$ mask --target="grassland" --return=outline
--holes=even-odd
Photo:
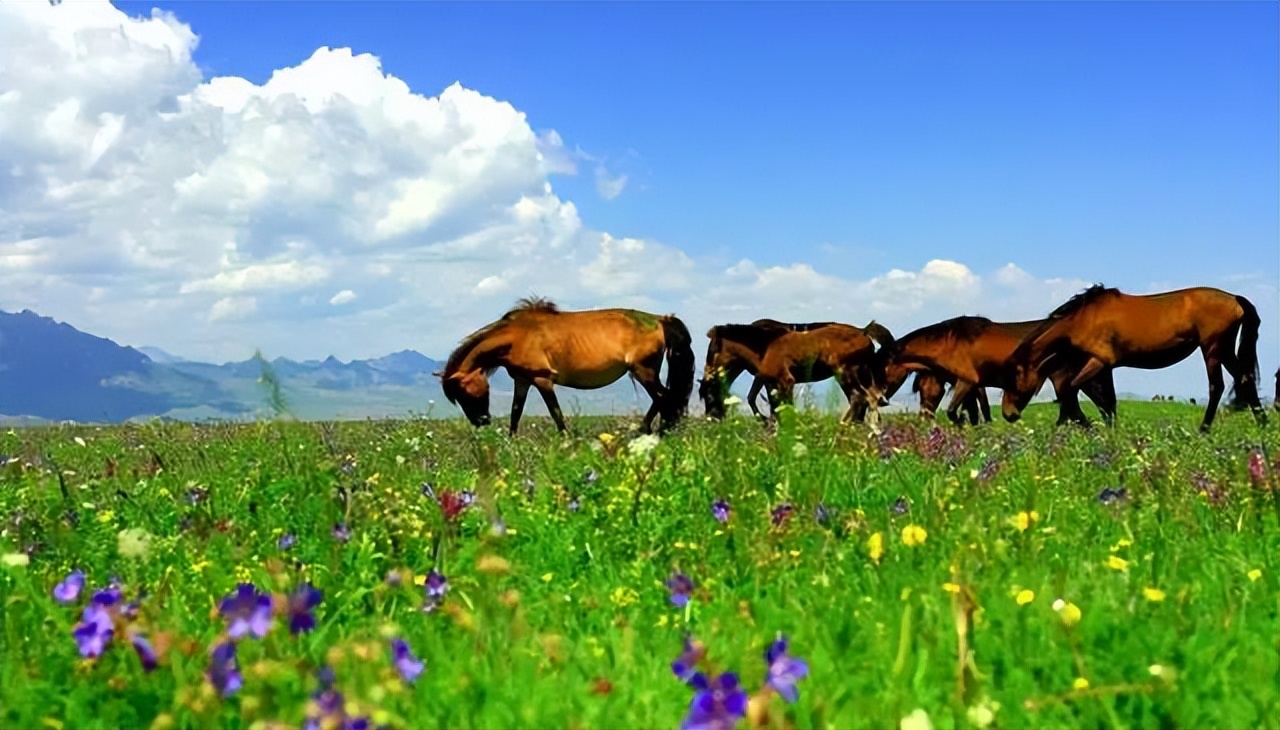
[[[888,418],[883,434],[837,426],[831,417],[786,411],[776,435],[741,417],[719,424],[693,422],[656,445],[628,430],[634,421],[577,418],[574,438],[561,439],[543,419],[527,419],[518,438],[438,420],[16,429],[0,436],[0,586],[3,590],[0,722],[20,728],[221,727],[678,727],[696,695],[671,670],[688,634],[706,651],[698,667],[709,677],[732,670],[755,699],[738,727],[1280,727],[1280,542],[1275,423],[1262,430],[1245,414],[1224,414],[1210,435],[1197,434],[1197,408],[1122,402],[1118,429],[1052,429],[1048,408],[1032,407],[1026,423],[959,430],[904,416]],[[765,651],[780,632],[807,668],[795,703],[765,691]],[[271,630],[231,640],[219,604],[243,582],[274,596],[257,615],[250,599],[237,632],[272,614]],[[317,606],[287,599],[306,581],[322,593]],[[692,580],[687,605],[667,587],[677,572]],[[82,570],[87,584],[72,598],[71,570]],[[399,638],[413,656],[392,653]]]

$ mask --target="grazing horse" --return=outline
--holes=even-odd
[[[1280,411],[1280,368],[1277,368],[1275,376],[1275,396],[1273,402],[1273,407],[1278,411]]]
[[[725,397],[734,382],[744,370],[754,376],[768,346],[781,335],[793,331],[805,331],[836,324],[832,322],[786,323],[766,318],[756,320],[749,324],[726,324],[713,327],[706,333],[709,340],[703,376],[699,383],[699,396],[709,417],[719,420],[725,416]],[[764,418],[757,405],[758,389],[748,399],[749,406],[757,417]]]
[[[1105,371],[1118,367],[1158,369],[1177,364],[1199,348],[1204,358],[1209,384],[1209,399],[1200,430],[1209,430],[1224,390],[1222,371],[1224,366],[1233,378],[1234,403],[1250,407],[1260,423],[1266,420],[1257,394],[1258,366],[1256,346],[1261,320],[1254,305],[1244,297],[1213,288],[1197,287],[1150,295],[1131,295],[1099,284],[1082,291],[1054,310],[1041,325],[1026,335],[1009,360],[1009,387],[1003,392],[1002,409],[1006,420],[1015,421],[1050,371],[1066,369],[1073,374],[1067,386],[1074,389]]]
[[[947,414],[954,423],[962,424],[959,408],[963,405],[970,411],[971,424],[978,423],[969,401],[975,393],[981,401],[982,414],[987,422],[991,420],[990,408],[986,401],[985,387],[1006,388],[1007,362],[1025,336],[1044,322],[1038,321],[1004,323],[977,316],[960,316],[918,329],[899,339],[883,352],[887,393],[891,396],[902,384],[911,371],[923,371],[942,374],[955,382]],[[1059,425],[1069,420],[1087,424],[1088,420],[1080,409],[1075,388],[1068,388],[1066,383],[1075,373],[1057,369],[1050,376],[1059,400]],[[1107,421],[1112,421],[1115,411],[1114,382],[1108,369],[1084,384],[1085,391]]]
[[[560,432],[567,428],[553,388],[554,384],[577,389],[595,389],[609,385],[628,373],[643,386],[653,402],[642,423],[642,431],[650,433],[654,418],[661,413],[661,431],[670,430],[685,413],[693,385],[694,361],[690,335],[684,323],[673,315],[660,316],[629,309],[562,311],[546,299],[523,299],[499,319],[468,335],[450,356],[440,376],[447,400],[460,406],[472,424],[478,427],[489,423],[489,376],[499,367],[505,368],[515,384],[509,431],[514,435],[531,385],[540,392]],[[664,353],[668,364],[667,385],[660,384],[659,375]]]
[[[865,415],[866,407],[877,408],[882,400],[880,383],[884,378],[878,374],[875,344],[883,348],[893,344],[893,337],[887,328],[873,321],[864,328],[843,324],[835,324],[804,331],[786,332],[774,339],[759,362],[749,397],[753,398],[765,386],[773,416],[782,403],[791,403],[795,384],[799,382],[819,382],[834,376],[850,404],[840,419],[846,421]]]

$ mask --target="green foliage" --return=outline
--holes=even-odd
[[[321,664],[332,665],[349,708],[394,727],[676,727],[692,697],[669,670],[687,631],[705,643],[714,668],[737,671],[750,692],[764,680],[763,651],[779,631],[811,668],[796,705],[772,698],[769,727],[895,727],[919,708],[940,727],[1231,727],[1280,726],[1280,669],[1275,646],[1280,578],[1274,424],[1263,431],[1248,414],[1222,413],[1211,435],[1196,434],[1199,410],[1178,405],[1122,403],[1118,429],[1053,429],[1053,407],[1032,406],[1024,423],[962,430],[908,416],[886,416],[883,434],[836,424],[833,417],[784,408],[773,435],[744,415],[715,424],[692,421],[648,451],[621,419],[574,419],[575,436],[562,440],[545,419],[527,419],[515,440],[500,427],[476,431],[460,421],[273,422],[238,425],[156,424],[24,429],[0,437],[0,555],[31,551],[28,565],[0,564],[3,611],[0,653],[0,726],[28,728],[300,726]],[[266,639],[238,643],[245,687],[227,700],[216,697],[205,677],[211,647],[225,629],[214,607],[243,580],[284,595],[305,579],[323,591],[316,631],[293,637],[279,617]],[[71,634],[83,604],[59,605],[50,590],[74,567],[88,574],[87,594],[118,575],[128,598],[146,589],[138,622],[162,653],[161,667],[147,674],[122,636],[98,660],[81,660]],[[388,638],[403,637],[427,669],[412,685],[391,666]],[[421,488],[426,480],[435,492],[473,490],[477,500],[453,523]],[[448,577],[451,588],[438,609],[427,613],[419,580],[433,567]],[[697,584],[687,611],[672,607],[662,583],[677,570]],[[1250,480],[1250,452],[1264,448],[1269,485]],[[710,516],[717,497],[732,507],[727,525]],[[786,501],[794,511],[775,525],[770,512]],[[334,539],[337,523],[350,527],[350,541]]]

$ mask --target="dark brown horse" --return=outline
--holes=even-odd
[[[913,379],[912,392],[920,395],[920,415],[933,419],[943,399],[948,386],[954,386],[956,382],[955,377],[943,372],[932,370],[917,370]],[[962,405],[971,425],[978,425],[980,416],[985,418],[986,422],[991,422],[990,408],[985,388],[979,387],[973,389]],[[893,388],[895,392],[900,385]]]
[[[1273,402],[1273,408],[1280,412],[1280,368],[1278,368],[1275,375],[1275,396]]]
[[[1131,295],[1097,284],[1076,295],[1052,312],[1047,320],[1025,337],[1009,360],[1009,388],[1005,390],[1001,406],[1006,419],[1015,422],[1048,373],[1065,369],[1072,374],[1067,387],[1074,388],[1115,367],[1158,369],[1177,364],[1199,348],[1205,361],[1209,385],[1209,400],[1200,429],[1209,430],[1224,390],[1223,367],[1232,375],[1235,404],[1249,407],[1261,423],[1266,419],[1258,397],[1258,365],[1256,347],[1260,325],[1257,309],[1246,298],[1213,288],[1197,287],[1150,295]]]
[[[725,399],[734,381],[745,371],[754,376],[769,345],[784,333],[795,331],[806,331],[835,324],[834,322],[786,323],[766,318],[756,320],[748,324],[728,324],[712,327],[707,333],[709,341],[704,367],[704,375],[699,384],[699,396],[709,417],[719,420],[725,416]],[[757,403],[759,388],[747,399],[752,412],[758,417],[763,418]]]
[[[685,413],[693,385],[694,358],[688,329],[673,315],[655,315],[631,309],[607,309],[563,312],[545,299],[525,299],[499,319],[466,337],[450,356],[440,376],[447,400],[460,406],[475,427],[490,423],[488,376],[502,366],[516,383],[509,430],[515,434],[530,387],[539,390],[560,432],[567,428],[553,388],[554,384],[579,389],[595,389],[609,385],[628,373],[643,386],[653,402],[643,421],[642,431],[650,432],[654,418],[661,413],[661,431],[672,428]],[[664,354],[668,365],[667,385],[661,385],[659,374]]]
[[[774,415],[782,404],[792,402],[794,385],[804,382],[820,382],[834,376],[850,404],[840,420],[862,419],[868,409],[876,410],[883,399],[875,346],[886,347],[893,343],[893,336],[885,327],[873,321],[864,328],[843,324],[834,324],[803,331],[786,332],[772,341],[759,362],[749,396],[752,400],[761,388],[765,388]]]
[[[955,383],[947,413],[952,422],[963,423],[958,410],[975,394],[982,400],[982,412],[987,422],[991,420],[989,405],[985,401],[987,387],[1006,388],[1007,362],[1024,337],[1041,325],[1042,321],[997,323],[985,317],[960,316],[918,329],[904,336],[884,351],[886,388],[890,396],[901,386],[910,372],[921,370],[944,375]],[[1087,424],[1087,419],[1080,409],[1075,388],[1068,388],[1066,382],[1075,374],[1058,368],[1051,375],[1059,403],[1059,423],[1074,421]],[[1109,368],[1084,384],[1085,392],[1097,406],[1105,419],[1111,421],[1115,411],[1114,383]],[[977,423],[971,414],[971,423]]]

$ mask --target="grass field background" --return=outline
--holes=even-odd
[[[1247,414],[1223,413],[1210,435],[1196,433],[1201,410],[1183,405],[1122,402],[1117,429],[1052,428],[1052,407],[1034,406],[1023,424],[958,429],[910,416],[889,416],[880,435],[815,414],[785,410],[776,435],[741,416],[716,425],[695,419],[659,443],[636,436],[633,419],[576,418],[564,439],[543,419],[525,419],[519,438],[455,421],[271,422],[243,425],[166,424],[12,430],[0,436],[0,584],[3,588],[0,720],[13,728],[226,727],[678,727],[696,693],[672,672],[687,635],[706,651],[698,667],[708,678],[734,671],[753,700],[739,727],[1280,727],[1280,508],[1276,501],[1276,423],[1260,429]],[[232,639],[218,605],[243,582],[273,595],[271,630]],[[796,703],[761,689],[767,677],[766,651],[780,633],[807,667]],[[82,656],[103,591],[100,657]],[[312,611],[287,600],[305,582],[322,593]],[[693,583],[686,605],[667,586],[677,572]],[[78,596],[62,582],[75,569],[86,577]],[[292,633],[289,622],[315,615],[315,629]],[[229,674],[243,685],[224,696]]]

